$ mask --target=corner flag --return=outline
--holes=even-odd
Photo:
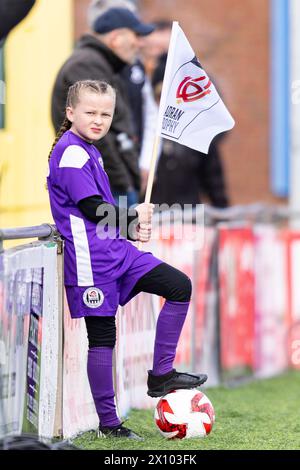
[[[158,124],[158,135],[167,139],[172,140],[204,153],[207,153],[212,139],[221,132],[232,129],[234,125],[234,120],[225,106],[216,89],[199,62],[185,35],[177,22],[173,22],[172,30],[160,102]]]

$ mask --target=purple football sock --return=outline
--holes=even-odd
[[[89,349],[88,354],[87,370],[90,386],[99,420],[102,426],[112,427],[120,425],[120,420],[117,415],[115,403],[115,397],[113,385],[112,360],[113,349],[108,347],[95,347]]]
[[[190,302],[178,302],[166,301],[159,315],[156,328],[156,334],[154,348],[153,368],[152,373],[155,375],[162,375],[172,371],[177,346],[180,335],[186,316]]]

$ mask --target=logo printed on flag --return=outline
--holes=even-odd
[[[182,101],[186,102],[193,101],[203,98],[207,94],[212,93],[209,89],[211,85],[211,81],[208,79],[208,83],[202,87],[196,82],[202,81],[207,79],[208,77],[204,76],[197,78],[193,78],[189,76],[184,78],[184,79],[178,87],[176,95],[177,99],[177,103],[180,104]],[[188,93],[189,88],[193,87],[193,89]]]
[[[201,152],[207,153],[212,139],[219,133],[232,129],[234,121],[224,104],[212,82],[196,57],[194,52],[183,32],[176,21],[173,25],[159,109],[158,132],[164,138],[175,141]]]

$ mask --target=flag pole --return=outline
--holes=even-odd
[[[145,197],[145,203],[150,203],[153,185],[156,166],[157,161],[158,157],[158,147],[160,139],[160,135],[156,135],[154,141],[151,160],[149,172]]]
[[[159,107],[159,111],[156,136],[154,140],[151,160],[149,172],[145,197],[145,203],[150,203],[153,185],[155,172],[158,156],[158,148],[160,140],[160,134],[159,130],[162,117],[161,112],[162,114],[163,105],[165,101],[166,78],[170,75],[171,69],[171,63],[173,56],[175,52],[174,48],[175,46],[175,39],[177,32],[178,22],[173,22],[171,35],[169,47],[167,57],[165,72],[163,82],[162,90]],[[138,242],[138,249],[141,250],[143,242]]]
[[[157,160],[158,158],[158,147],[160,139],[160,136],[156,134],[153,145],[152,154],[149,171],[145,196],[145,198],[144,202],[146,203],[150,203],[153,186],[154,179]],[[143,242],[139,241],[138,244],[138,249],[141,250],[142,248]]]
[[[166,101],[167,89],[170,79],[172,71],[172,64],[173,58],[175,54],[175,50],[176,38],[178,30],[178,21],[173,21],[172,29],[168,51],[165,71],[163,81],[161,95],[159,105],[158,114],[156,135],[154,141],[149,173],[145,198],[145,202],[149,203],[150,202],[153,184],[156,165],[157,160],[158,156],[158,148],[160,140],[161,123],[163,118],[164,106]]]
[[[159,106],[159,110],[156,135],[154,141],[149,173],[148,177],[146,193],[145,198],[145,203],[150,203],[151,196],[154,179],[155,172],[158,155],[158,148],[160,140],[161,123],[164,111],[164,105],[166,100],[167,88],[171,74],[171,69],[173,57],[175,53],[175,49],[176,37],[178,29],[178,22],[173,21],[171,34],[166,63],[165,71],[163,80],[162,89]]]

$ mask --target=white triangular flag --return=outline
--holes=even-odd
[[[177,22],[173,22],[172,32],[170,42],[159,108],[158,134],[167,139],[172,140],[204,153],[207,153],[212,139],[219,133],[232,129],[235,123],[231,115],[224,104],[217,91],[196,57],[194,52],[185,35]]]

